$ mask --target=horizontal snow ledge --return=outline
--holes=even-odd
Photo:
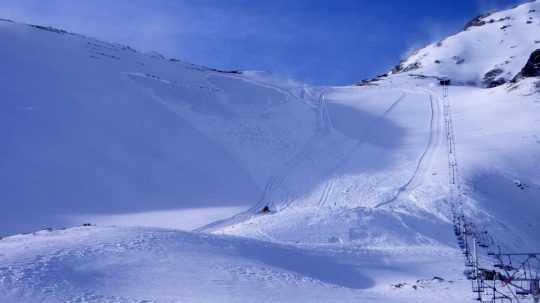
[[[245,206],[234,206],[230,207],[221,207],[193,208],[147,212],[106,215],[98,214],[89,214],[63,217],[64,221],[71,225],[79,225],[86,222],[103,226],[130,226],[153,227],[183,230],[193,230],[199,228],[216,221],[225,219],[244,211],[249,207]]]

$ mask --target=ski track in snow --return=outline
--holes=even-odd
[[[279,175],[272,177],[265,188],[264,194],[259,203],[247,212],[256,213],[263,207],[267,205],[273,206],[274,204],[271,198],[272,194],[287,182],[287,178],[294,172],[294,170],[305,163],[310,159],[309,154],[313,149],[313,145],[329,134],[333,127],[327,108],[327,103],[324,89],[319,94],[317,111],[319,112],[319,118],[318,122],[320,126],[304,147],[297,152],[295,156],[289,160],[286,170]],[[318,205],[320,206],[324,205],[330,195],[334,185],[334,180],[328,180],[324,186],[323,193],[320,198]],[[280,242],[263,231],[261,227],[257,226],[257,233],[263,236],[263,239],[267,239],[271,241]],[[289,205],[285,205],[282,209],[287,208]],[[306,95],[303,92],[302,97]],[[305,88],[301,91],[305,92]]]
[[[297,167],[302,165],[305,161],[309,159],[308,155],[313,148],[311,147],[323,137],[327,135],[330,128],[331,128],[326,107],[326,101],[324,97],[324,90],[320,94],[317,110],[319,113],[319,128],[303,147],[297,151],[293,157],[287,161],[286,168],[280,173],[270,178],[265,187],[264,194],[258,203],[251,209],[247,212],[256,212],[264,206],[268,205],[272,206],[273,204],[271,198],[272,194],[284,184],[289,176]],[[286,90],[290,96],[294,97],[290,91]],[[283,89],[279,89],[269,86],[269,87],[280,91]],[[305,93],[305,88],[303,90]]]
[[[295,169],[303,165],[310,159],[309,155],[312,151],[314,145],[326,136],[328,136],[332,126],[331,120],[328,114],[327,106],[327,102],[324,95],[325,93],[324,89],[319,92],[317,111],[318,111],[319,121],[318,119],[319,126],[316,132],[310,137],[305,145],[296,151],[293,157],[286,161],[285,169],[280,173],[270,177],[266,185],[261,198],[253,207],[246,212],[238,215],[239,216],[256,213],[264,206],[273,206],[272,195],[282,187],[287,182],[287,178],[293,173]],[[299,99],[288,90],[269,85],[263,85],[266,87],[277,90],[279,92],[285,93],[290,97]],[[309,95],[305,93],[306,89],[302,87],[302,96]],[[271,238],[261,231],[260,233],[265,235],[265,238]],[[258,81],[252,80],[253,82],[258,84]],[[202,228],[204,231],[205,227]]]
[[[325,92],[321,91],[319,97],[319,106],[317,110],[319,111],[319,122],[320,126],[318,130],[303,148],[299,150],[296,154],[288,163],[286,170],[281,174],[270,180],[270,186],[267,187],[271,190],[261,200],[262,203],[259,203],[258,208],[264,204],[274,204],[268,198],[274,190],[276,190],[286,182],[288,177],[294,170],[296,168],[304,164],[306,160],[311,159],[308,155],[312,152],[313,148],[312,146],[322,139],[323,137],[327,136],[332,128],[332,124],[328,112],[326,100],[324,96]]]
[[[403,194],[420,185],[426,173],[431,167],[432,160],[439,148],[441,135],[440,120],[440,105],[438,101],[434,102],[432,95],[428,93],[430,110],[431,114],[428,144],[423,152],[420,156],[413,174],[405,184],[399,187],[396,194],[388,200],[378,204],[373,208],[379,208],[391,204],[399,199]]]
[[[339,161],[337,165],[330,170],[326,175],[328,177],[328,181],[326,181],[319,201],[318,206],[321,207],[325,205],[334,188],[336,180],[334,175],[350,158],[355,152],[364,142],[358,141],[350,151]],[[400,97],[393,102],[383,113],[382,118],[386,117],[407,97],[407,93],[403,92]],[[332,122],[331,115],[327,114],[329,126],[333,124]],[[367,131],[366,129],[361,131]]]
[[[248,219],[254,216],[265,206],[273,207],[274,205],[272,196],[285,185],[290,175],[299,167],[308,163],[312,159],[309,155],[314,149],[315,145],[323,140],[325,137],[330,135],[333,128],[331,119],[327,107],[327,101],[325,97],[326,88],[320,88],[318,92],[317,102],[315,108],[318,113],[318,126],[315,132],[302,147],[298,149],[290,159],[286,161],[284,169],[279,173],[270,177],[264,188],[262,196],[251,208],[246,211],[229,218],[217,221],[196,230],[197,231],[207,231],[222,225],[224,223],[230,223]],[[303,98],[312,94],[304,87],[301,88],[301,92],[299,97],[295,96],[289,89],[282,88],[267,84],[262,84],[263,86],[277,91],[295,99]],[[260,227],[255,227],[259,235],[264,239],[275,242],[281,242],[262,231]],[[325,203],[333,187],[333,184],[325,184],[326,197],[321,197],[320,203],[321,205]],[[259,81],[252,79],[245,80],[259,85]],[[288,208],[288,204],[281,205],[281,210]]]

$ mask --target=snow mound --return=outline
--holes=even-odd
[[[302,248],[243,239],[189,233],[162,229],[79,227],[65,230],[40,231],[33,234],[8,237],[0,241],[0,297],[3,303],[63,302],[150,302],[154,303],[187,302],[357,302],[359,297],[368,298],[362,302],[408,302],[412,300],[442,302],[447,298],[457,300],[466,293],[468,283],[459,277],[459,253],[452,250],[432,250],[412,249],[406,252],[347,249]],[[448,267],[441,269],[428,265],[438,258],[443,258]],[[449,281],[433,282],[432,276],[441,276]],[[391,264],[386,263],[390,257],[402,260]],[[400,289],[391,285],[405,284]],[[394,271],[393,276],[386,275],[387,271]]]

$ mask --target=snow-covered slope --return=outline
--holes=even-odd
[[[433,302],[457,301],[468,294],[468,282],[460,277],[459,252],[447,249],[428,251],[413,249],[406,251],[373,251],[362,249],[332,250],[310,247],[289,246],[251,240],[146,228],[81,227],[61,231],[41,232],[31,235],[9,237],[0,242],[0,295],[1,303],[69,302],[101,303],[106,302],[153,302],[359,302],[409,302],[416,299]],[[431,264],[434,254],[442,259],[441,263]]]
[[[6,72],[0,74],[2,137],[1,179],[0,230],[4,235],[44,226],[89,220],[105,225],[146,225],[175,228],[200,227],[197,232],[135,227],[84,227],[11,236],[0,240],[0,294],[14,302],[214,302],[218,301],[237,302],[459,302],[468,300],[467,280],[461,275],[462,265],[452,229],[452,216],[462,213],[482,231],[488,231],[500,249],[512,251],[540,250],[540,82],[539,75],[517,76],[538,47],[540,0],[473,20],[466,30],[416,52],[389,74],[353,87],[312,87],[257,72],[223,72],[165,59],[155,54],[141,54],[129,48],[71,34],[2,21],[0,25],[0,40],[9,42],[0,51]],[[447,95],[439,80],[446,77],[452,82]],[[179,224],[201,214],[210,219]]]
[[[269,177],[275,174],[318,129],[318,104],[313,103],[308,91],[301,89],[297,96],[287,90],[274,88],[270,80],[260,85],[258,79],[265,78],[265,74],[222,72],[163,58],[155,54],[141,54],[127,47],[103,42],[53,29],[0,21],[0,31],[2,71],[0,75],[0,136],[2,140],[0,163],[0,235],[31,231],[39,228],[69,224],[72,217],[76,215],[75,221],[95,219],[95,215],[124,214],[178,210],[217,209],[243,210],[259,199]],[[226,217],[232,213],[221,211]]]
[[[210,230],[270,240],[301,242],[355,241],[367,245],[395,245],[428,243],[432,241],[452,242],[448,227],[450,214],[445,199],[446,165],[445,148],[442,136],[442,105],[438,99],[422,89],[384,85],[379,87],[328,88],[324,95],[326,107],[331,119],[329,131],[320,136],[287,173],[273,187],[264,200],[276,212],[266,216],[247,214],[238,216],[231,221],[241,221],[223,228],[220,223],[209,226]],[[408,200],[411,193],[416,192],[420,195],[429,188],[430,192],[422,197],[418,196],[412,205],[396,209],[402,199]],[[430,228],[415,226],[419,222],[430,224]],[[442,156],[442,161],[437,161],[436,156]]]
[[[452,195],[455,187],[465,212],[483,228],[497,234],[501,245],[517,249],[540,248],[538,217],[540,200],[538,126],[540,113],[537,78],[522,79],[517,76],[535,50],[534,33],[540,29],[537,19],[540,3],[536,1],[477,20],[463,32],[420,50],[402,63],[403,69],[356,87],[326,88],[323,97],[329,123],[328,131],[320,136],[287,173],[274,183],[263,204],[272,205],[277,212],[264,216],[250,212],[207,226],[207,231],[252,237],[274,241],[299,242],[349,242],[372,246],[431,244],[452,245],[453,240],[448,231],[457,198]],[[493,68],[495,58],[512,57],[513,61],[505,66],[505,74],[514,82],[486,90],[480,83],[486,70]],[[451,81],[450,95],[446,100],[438,80],[447,76]],[[503,18],[512,25],[502,29],[494,26],[490,18]],[[434,63],[436,59],[457,56],[465,60],[458,63]],[[495,48],[490,44],[502,41],[516,46]],[[454,146],[448,146],[450,131]],[[449,177],[457,179],[454,185],[449,182]],[[419,67],[414,70],[407,69],[411,64]],[[452,130],[448,125],[449,120],[453,121]],[[312,190],[306,193],[305,184]]]
[[[540,226],[538,218],[540,211],[540,96],[538,89],[540,78],[522,79],[518,84],[490,89],[479,89],[464,87],[450,88],[452,108],[454,112],[456,139],[456,148],[459,159],[460,175],[462,179],[462,190],[471,206],[484,212],[481,217],[471,216],[482,226],[502,242],[510,246],[513,251],[538,251],[540,247]]]

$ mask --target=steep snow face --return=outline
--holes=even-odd
[[[512,9],[484,15],[477,18],[467,24],[465,30],[459,33],[419,50],[402,62],[394,72],[405,72],[411,74],[421,74],[427,76],[446,76],[457,82],[469,85],[488,86],[494,86],[513,79],[524,66],[533,51],[540,48],[540,1],[533,2],[524,4]]]
[[[357,87],[326,88],[322,95],[322,124],[327,126],[302,151],[291,166],[270,183],[258,207],[231,219],[211,224],[205,231],[296,243],[339,243],[352,242],[365,247],[405,246],[413,244],[453,245],[453,236],[447,232],[456,203],[462,204],[462,212],[484,231],[488,231],[503,248],[516,251],[538,250],[540,226],[536,223],[540,200],[538,131],[540,111],[538,100],[540,82],[537,77],[521,79],[503,86],[499,84],[515,78],[525,66],[536,66],[535,55],[531,56],[540,43],[532,39],[538,39],[540,2],[536,1],[510,10],[495,13],[477,19],[463,32],[423,49],[403,63],[401,71]],[[441,76],[450,77],[453,84],[447,97],[439,83]],[[265,206],[270,206],[271,213],[258,212]]]
[[[281,175],[277,176],[256,211],[268,204],[273,213],[265,214],[249,212],[227,221],[211,225],[206,230],[222,233],[252,237],[274,241],[327,243],[332,242],[351,242],[366,246],[401,246],[431,243],[453,244],[453,239],[450,230],[450,208],[445,198],[447,191],[447,171],[446,148],[444,144],[443,103],[437,95],[424,88],[416,87],[406,76],[393,82],[387,81],[379,86],[331,88],[325,89],[323,105],[328,116],[328,129],[322,132],[306,145],[293,165]]]
[[[316,99],[304,90],[295,91],[296,95],[287,90],[274,88],[270,80],[260,83],[266,76],[255,73],[238,74],[217,71],[163,58],[154,54],[141,54],[127,47],[103,42],[58,30],[0,21],[0,31],[2,72],[0,76],[0,135],[2,142],[0,149],[0,235],[31,231],[37,228],[66,224],[65,217],[87,215],[89,221],[93,215],[124,214],[176,210],[210,208],[214,214],[233,215],[214,210],[224,207],[236,212],[252,205],[259,199],[268,178],[281,168],[297,149],[307,141],[319,127]],[[199,222],[194,228],[209,222]]]

